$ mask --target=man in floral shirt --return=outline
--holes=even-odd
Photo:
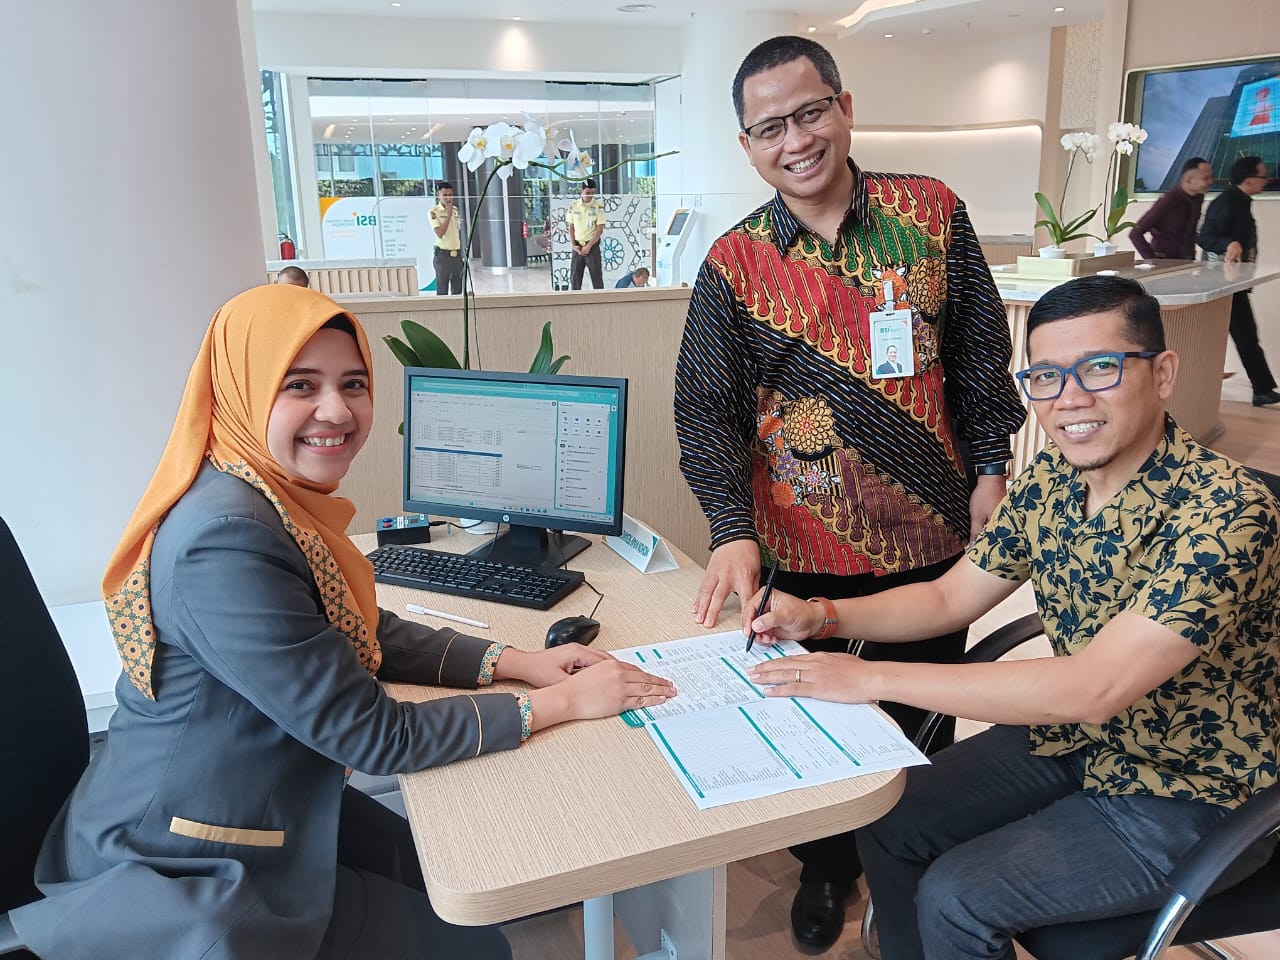
[[[748,159],[778,194],[713,243],[694,285],[676,376],[675,415],[684,475],[710,521],[712,555],[692,613],[698,622],[712,627],[729,592],[748,598],[758,586],[762,556],[778,565],[777,586],[803,596],[851,597],[938,576],[954,562],[1004,494],[1011,435],[1026,417],[1008,369],[1011,355],[1007,318],[962,202],[942,182],[917,175],[865,173],[849,160],[852,103],[828,50],[808,39],[778,36],[748,54],[733,84],[742,145]],[[861,871],[852,832],[794,848],[804,865],[791,916],[794,935],[803,946],[821,950],[837,940],[844,923],[844,903]],[[965,629],[887,651],[867,648],[863,656],[952,662],[964,651]],[[887,707],[905,730],[914,731],[924,714],[895,704]],[[812,649],[847,649],[849,641],[825,631],[808,642]],[[966,441],[979,475],[974,490],[967,478],[961,448]],[[876,370],[892,348],[895,369]]]
[[[1015,957],[1010,939],[1026,929],[1152,910],[1164,901],[1171,867],[1229,810],[1276,781],[1280,725],[1280,505],[1258,476],[1190,439],[1165,413],[1179,358],[1166,348],[1158,304],[1134,280],[1099,276],[1074,280],[1045,294],[1028,314],[1029,367],[1017,375],[1051,443],[1022,474],[963,560],[937,580],[835,605],[839,628],[889,644],[973,621],[1030,579],[1054,657],[971,665],[867,663],[849,655],[811,654],[756,668],[752,678],[775,686],[770,694],[859,702],[887,698],[997,725],[934,756],[933,766],[911,769],[903,798],[889,814],[858,834],[885,960]],[[775,593],[770,610],[751,624],[765,639],[805,636],[828,615],[819,605]],[[1242,879],[1272,856],[1274,838],[1251,849],[1224,873],[1224,886]]]

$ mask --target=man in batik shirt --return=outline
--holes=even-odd
[[[849,160],[852,105],[828,50],[808,39],[779,36],[753,49],[738,70],[733,92],[745,155],[778,194],[713,243],[695,283],[676,375],[675,415],[684,475],[710,521],[712,555],[692,613],[702,625],[713,626],[729,593],[749,598],[759,583],[761,558],[778,563],[777,586],[806,597],[851,597],[938,576],[954,562],[1003,497],[1011,436],[1026,416],[1008,370],[1011,348],[1006,315],[962,202],[942,182],[922,176],[865,173]],[[804,865],[791,916],[795,938],[804,947],[823,950],[837,939],[844,924],[844,903],[861,871],[850,833],[794,848]],[[914,644],[863,651],[868,657],[951,662],[964,651],[965,629]],[[850,641],[825,629],[806,644],[812,649],[846,649]],[[918,726],[923,713],[891,704],[888,709],[909,733]],[[891,345],[901,371],[877,371]],[[978,477],[974,488],[963,464],[966,443]]]

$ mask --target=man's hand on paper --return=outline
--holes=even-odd
[[[760,612],[759,607],[764,591],[759,589],[743,604],[742,625],[744,634],[755,630],[755,642],[771,645],[782,639],[802,641],[818,634],[823,628],[826,611],[818,604],[809,602],[776,589],[771,593],[768,611]]]
[[[659,705],[677,694],[671,681],[650,674],[631,664],[624,663],[611,657],[580,670],[561,682],[533,691],[529,694],[533,713],[533,731],[569,720],[602,718],[616,715],[624,711]]]
[[[723,544],[712,552],[692,610],[694,620],[706,627],[713,627],[718,621],[720,612],[730,593],[737,593],[740,598],[750,597],[758,589],[761,565],[759,545],[754,540],[744,539]]]
[[[822,700],[850,703],[867,703],[877,699],[872,689],[869,665],[859,658],[850,654],[824,652],[785,657],[762,662],[749,669],[748,676],[751,681],[767,688],[765,692],[768,697],[809,697]]]

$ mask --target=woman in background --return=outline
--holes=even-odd
[[[430,909],[407,821],[345,784],[347,768],[385,776],[516,747],[535,731],[565,720],[598,717],[661,702],[675,692],[667,682],[587,648],[572,644],[534,653],[401,620],[377,607],[371,566],[345,533],[355,507],[333,493],[368,435],[372,421],[371,359],[358,321],[320,293],[278,284],[247,291],[222,307],[207,331],[160,464],[107,569],[103,590],[123,666],[107,747],[87,771],[45,839],[35,878],[46,898],[10,914],[21,939],[45,960],[138,956],[180,958],[510,958],[499,930],[447,925]],[[497,679],[523,680],[534,689],[520,694],[460,695],[419,704],[391,701],[378,679],[473,689]],[[497,835],[483,856],[502,856]]]

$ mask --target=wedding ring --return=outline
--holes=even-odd
[[[798,683],[802,682],[801,675],[801,670],[796,668],[794,682]]]

